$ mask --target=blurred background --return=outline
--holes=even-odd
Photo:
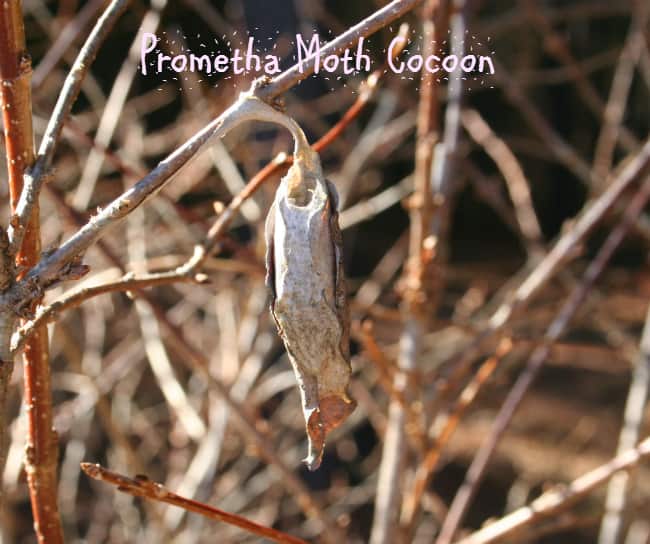
[[[338,526],[349,543],[369,541],[390,391],[402,324],[399,281],[408,252],[409,200],[413,188],[419,73],[405,78],[386,70],[366,107],[321,153],[325,173],[338,187],[352,321],[353,385],[358,410],[329,439],[321,469],[310,474],[300,462],[306,453],[306,436],[295,379],[269,313],[264,277],[263,221],[281,175],[273,175],[245,205],[203,270],[210,280],[205,286],[181,283],[149,289],[146,303],[138,294],[103,294],[66,313],[51,327],[53,399],[60,445],[59,502],[67,542],[258,542],[240,530],[171,507],[137,500],[80,473],[80,461],[97,462],[128,475],[141,473],[182,494],[316,542],[327,533],[322,518]],[[466,43],[497,60],[494,76],[471,75],[463,81],[460,140],[454,163],[444,281],[412,380],[418,386],[410,407],[417,421],[409,423],[404,488],[432,441],[436,416],[458,398],[450,394],[434,403],[438,366],[471,342],[480,323],[502,302],[523,269],[548,249],[588,200],[604,190],[592,173],[605,177],[646,139],[650,130],[650,41],[641,1],[475,0],[465,5]],[[56,155],[54,176],[41,200],[43,247],[54,247],[231,103],[254,75],[140,74],[140,31],[164,35],[162,51],[230,50],[248,32],[283,58],[283,69],[295,62],[295,32],[330,39],[382,6],[379,0],[134,1],[111,33],[88,74]],[[650,228],[641,220],[628,236],[559,342],[500,442],[463,525],[470,530],[530,502],[552,483],[569,482],[614,456],[650,293],[647,253]],[[91,273],[81,283],[88,286],[120,277],[122,271],[167,270],[185,262],[220,210],[275,154],[292,149],[289,134],[255,122],[238,129],[193,162],[154,199],[87,253]],[[467,468],[523,364],[619,216],[613,209],[563,269],[507,328],[514,348],[503,358],[446,443],[422,500],[410,542],[432,542]],[[34,63],[34,124],[38,143],[66,73],[105,2],[23,0],[28,46]],[[286,110],[314,142],[337,123],[358,98],[368,73],[313,75],[285,95]],[[3,543],[35,542],[22,461],[26,428],[21,407],[22,371],[18,362],[14,374],[10,451],[3,479],[7,499],[1,521]],[[552,520],[528,530],[511,542],[596,543],[606,487]],[[639,544],[650,536],[650,467],[636,468],[624,518],[624,535],[631,526]],[[497,137],[520,165],[531,203],[517,201],[490,149]],[[188,345],[242,407],[247,426],[188,360]],[[366,40],[374,69],[383,65],[386,47],[399,28],[397,22]],[[308,513],[283,471],[288,471],[317,505],[322,519]],[[418,51],[421,19],[416,12],[400,21],[410,23],[411,53]],[[442,77],[436,84],[442,130],[449,81]],[[449,49],[448,18],[439,17],[440,51]],[[250,433],[258,432],[275,461],[261,454]],[[488,343],[472,363],[475,370],[496,348]],[[613,125],[616,132],[609,156],[602,132]],[[69,284],[47,293],[48,302],[79,286]],[[7,183],[0,183],[2,202],[7,203]],[[648,432],[646,408],[639,436]]]

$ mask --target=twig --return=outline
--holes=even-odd
[[[145,349],[147,360],[154,376],[171,410],[175,414],[188,436],[198,443],[204,436],[206,432],[206,425],[188,399],[185,391],[178,381],[166,349],[162,341],[160,328],[153,311],[145,301],[136,298],[135,308]],[[140,209],[131,215],[127,224],[127,242],[130,262],[141,263],[146,261],[146,232],[144,217],[144,210]],[[143,273],[145,267],[136,265],[136,269],[141,268]]]
[[[650,141],[649,139],[633,158],[625,162],[619,173],[609,184],[607,190],[585,207],[583,212],[575,221],[573,227],[562,235],[540,263],[526,275],[511,295],[493,312],[486,325],[476,333],[474,340],[459,353],[443,364],[449,376],[462,374],[482,344],[498,332],[518,312],[524,309],[535,293],[539,291],[555,273],[563,261],[569,258],[577,246],[612,207],[627,188],[638,178],[650,170]],[[448,379],[453,382],[453,377]]]
[[[21,245],[25,227],[32,214],[32,209],[37,205],[41,187],[50,168],[56,147],[64,124],[69,115],[80,89],[85,75],[93,61],[100,47],[118,19],[129,4],[131,0],[113,0],[98,20],[82,48],[67,76],[56,104],[49,120],[39,148],[36,160],[29,171],[25,173],[25,180],[15,212],[17,218],[10,227],[9,231],[12,248],[18,249]]]
[[[186,164],[201,151],[208,142],[225,134],[235,117],[244,119],[245,115],[235,115],[241,106],[241,101],[237,101],[162,161],[133,187],[117,198],[66,242],[59,250],[43,261],[29,274],[29,281],[39,283],[56,278],[57,268],[81,254],[111,227],[122,220],[126,215],[156,193]],[[31,210],[38,198],[43,180],[43,175],[49,166],[60,131],[78,91],[85,64],[76,62],[69,75],[70,85],[65,85],[52,117],[39,152],[43,157],[26,179],[17,212],[21,221],[31,215]],[[366,37],[389,24],[418,5],[423,0],[394,0],[320,49],[322,56],[340,53],[353,44],[361,37]],[[255,85],[255,92],[258,97],[269,102],[313,73],[316,61],[316,55],[304,60],[302,66],[297,64],[270,81]],[[114,0],[96,26],[81,52],[80,56],[92,58],[86,51],[88,46],[95,53],[101,38],[108,32],[104,27],[105,20],[113,22],[126,5],[126,0]],[[10,239],[16,247],[22,235],[19,228]]]
[[[179,282],[204,283],[207,279],[204,275],[195,273],[185,267],[181,267],[167,272],[153,273],[138,276],[128,274],[118,280],[91,287],[86,287],[66,294],[61,298],[45,307],[40,308],[33,319],[27,322],[18,329],[12,347],[12,354],[16,355],[26,341],[36,329],[57,320],[64,311],[75,308],[91,298],[104,294],[115,292],[122,292],[139,291],[147,288]]]
[[[624,420],[618,441],[617,454],[621,454],[632,447],[637,443],[642,425],[650,387],[650,308],[649,308],[640,344],[640,352],[635,363],[625,408]],[[618,542],[622,524],[622,517],[625,510],[629,489],[630,479],[628,473],[621,473],[613,477],[609,483],[605,507],[605,514],[602,519],[598,542],[602,544],[610,544]]]
[[[495,72],[494,77],[499,83],[509,101],[516,106],[523,117],[542,141],[550,150],[557,159],[585,185],[589,186],[593,180],[592,172],[589,165],[578,153],[549,123],[526,95],[520,84],[507,70],[501,63],[495,61]]]
[[[425,71],[421,74],[414,180],[414,193],[411,213],[409,261],[404,273],[406,284],[402,306],[405,321],[400,342],[400,352],[398,358],[398,370],[394,378],[394,388],[409,403],[411,395],[407,387],[409,374],[415,369],[427,310],[436,305],[428,296],[428,274],[432,261],[431,247],[425,243],[430,227],[432,208],[430,177],[433,148],[438,127],[438,111],[437,90],[433,74]],[[389,405],[388,422],[383,445],[377,488],[377,494],[370,540],[370,544],[386,544],[394,541],[396,520],[401,489],[400,481],[403,465],[406,418],[403,402],[392,399]],[[424,58],[434,54],[436,46],[434,21],[439,5],[438,0],[429,0],[425,3],[422,15],[423,20],[422,37]]]
[[[188,343],[179,329],[169,321],[162,309],[147,297],[146,299],[151,305],[165,332],[165,340],[176,353],[181,361],[190,369],[198,373],[208,384],[210,390],[222,398],[225,404],[235,417],[235,423],[244,436],[251,442],[260,458],[264,460],[278,470],[286,487],[290,490],[295,500],[308,517],[312,517],[320,522],[323,531],[322,538],[324,542],[332,543],[344,541],[344,537],[338,528],[311,494],[305,485],[287,466],[275,451],[269,447],[269,438],[257,428],[256,423],[249,413],[244,404],[235,399],[225,385],[208,371],[208,362],[205,357]]]
[[[87,463],[81,463],[81,469],[90,477],[117,486],[119,491],[138,497],[170,504],[202,515],[214,520],[224,522],[240,528],[252,534],[283,544],[308,544],[303,540],[275,529],[261,525],[244,517],[221,510],[203,503],[179,496],[169,491],[161,484],[149,480],[146,476],[138,475],[132,479],[104,468],[97,464]]]
[[[461,119],[466,130],[475,141],[484,148],[486,153],[492,158],[499,168],[505,180],[512,201],[514,205],[516,218],[522,233],[533,249],[539,249],[542,242],[542,232],[532,202],[527,180],[521,167],[515,156],[507,145],[495,134],[477,111],[472,109],[467,109],[462,112]]]
[[[414,406],[406,401],[403,391],[396,389],[393,382],[395,374],[392,368],[392,365],[377,343],[374,336],[372,322],[368,320],[362,322],[360,340],[368,357],[378,371],[379,382],[392,400],[400,404],[403,411],[405,411],[407,420],[406,424],[410,431],[407,437],[413,441],[415,446],[422,452],[426,446],[424,434],[418,413],[414,410]]]
[[[540,3],[533,0],[523,0],[524,6],[524,11],[533,23],[533,27],[540,30],[544,38],[543,45],[547,52],[564,65],[571,76],[578,92],[587,107],[600,119],[604,114],[606,106],[595,86],[586,75],[584,70],[574,56],[564,34],[554,29],[552,25],[553,20],[552,13],[542,7]],[[624,126],[620,126],[620,143],[627,152],[633,152],[638,148],[639,142],[633,133]],[[558,20],[564,21],[561,14]],[[630,7],[626,7],[626,12]]]
[[[41,84],[83,29],[89,22],[96,12],[100,10],[104,4],[103,0],[92,0],[82,7],[74,19],[67,24],[58,35],[56,39],[48,49],[46,53],[34,70],[32,81],[34,88],[39,88]]]
[[[412,192],[413,188],[413,183],[412,176],[407,176],[396,184],[373,196],[343,210],[340,215],[340,226],[343,231],[362,222],[370,219],[396,204],[402,200]]]
[[[492,454],[520,403],[551,351],[551,344],[559,338],[586,297],[616,249],[643,209],[650,195],[650,175],[644,181],[641,187],[631,201],[622,219],[611,232],[596,256],[587,268],[578,287],[574,289],[556,317],[545,332],[545,342],[533,352],[524,370],[510,391],[495,420],[492,431],[475,456],[468,470],[464,481],[453,501],[438,538],[435,544],[450,544],[482,479]]]
[[[24,400],[28,418],[25,465],[36,535],[39,543],[63,543],[63,535],[57,502],[56,476],[58,453],[56,433],[52,429],[52,406],[48,331],[43,327],[36,330],[24,347]],[[34,159],[31,88],[31,61],[26,50],[24,26],[20,2],[5,2],[0,10],[0,89],[3,114],[11,211],[15,214],[18,197],[23,189],[23,175]],[[17,266],[28,268],[38,262],[41,246],[39,209],[37,204],[20,225],[24,235],[18,243],[12,244],[11,235],[7,241],[3,230],[3,260],[8,261],[15,257]],[[13,359],[5,354],[6,344],[0,347],[0,470],[4,470],[6,429],[5,415],[7,390],[13,367]],[[4,306],[0,312],[0,328],[3,342],[5,333],[15,326],[16,312],[13,306]],[[12,267],[3,266],[11,275],[2,281],[13,283],[16,270]],[[37,292],[26,308],[31,311],[41,298]],[[18,224],[13,216],[9,228]]]
[[[638,8],[632,17],[631,27],[613,77],[609,98],[603,113],[603,120],[594,154],[593,169],[595,179],[604,179],[610,170],[617,140],[621,131],[625,109],[634,74],[634,69],[639,60],[642,51],[645,46],[644,28],[650,12],[650,8],[648,2],[640,2]]]
[[[437,465],[445,445],[449,440],[467,409],[475,399],[482,386],[490,377],[499,363],[513,348],[513,342],[509,339],[503,339],[496,349],[495,355],[486,359],[459,396],[456,406],[447,416],[442,428],[437,432],[434,445],[428,452],[418,467],[412,484],[409,491],[405,495],[401,516],[401,523],[408,535],[413,533],[422,498],[431,477]]]
[[[486,544],[500,541],[507,537],[511,537],[521,530],[562,511],[581,499],[606,482],[614,475],[622,470],[628,470],[650,455],[650,438],[646,438],[636,447],[621,453],[605,464],[600,466],[578,478],[566,486],[560,486],[544,493],[528,506],[520,508],[482,529],[460,540],[457,544]]]
[[[364,20],[350,28],[335,39],[323,46],[320,51],[323,58],[329,55],[339,54],[348,48],[356,44],[361,37],[366,37],[381,29],[419,5],[423,0],[394,0]],[[303,65],[296,64],[281,74],[274,78],[270,84],[261,89],[258,96],[264,100],[268,101],[285,92],[313,73],[316,60],[315,56],[304,60]]]
[[[166,0],[160,0],[153,3],[151,9],[146,13],[129,49],[127,57],[124,61],[118,74],[115,79],[101,116],[94,140],[100,148],[107,148],[110,144],[115,130],[122,116],[120,114],[123,110],[130,89],[137,73],[142,37],[145,33],[154,34],[158,28],[162,12],[166,6]],[[103,164],[104,154],[99,150],[93,147],[89,153],[72,201],[73,207],[84,211],[88,206]]]

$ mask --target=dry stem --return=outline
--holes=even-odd
[[[211,519],[227,523],[240,528],[252,534],[283,544],[306,544],[306,541],[283,532],[257,523],[244,517],[224,511],[197,501],[183,497],[169,491],[161,484],[149,480],[146,476],[138,475],[132,479],[104,468],[97,464],[82,463],[81,468],[90,477],[117,486],[119,491],[138,497],[170,504],[205,516]]]
[[[646,438],[636,447],[621,453],[605,464],[585,474],[566,486],[560,486],[544,493],[528,506],[516,510],[484,528],[460,540],[457,544],[486,544],[501,541],[536,523],[561,512],[590,493],[597,487],[605,483],[617,473],[623,470],[628,470],[650,455],[650,438]]]
[[[60,543],[63,538],[57,503],[56,476],[58,453],[56,435],[52,427],[52,415],[49,350],[47,328],[39,327],[24,345],[24,396],[28,419],[28,432],[25,463],[36,533],[39,542]],[[16,211],[17,200],[23,189],[23,175],[34,159],[31,104],[31,61],[26,50],[24,29],[20,2],[4,3],[0,13],[0,76],[2,88],[2,101],[11,206],[12,214]],[[39,209],[37,204],[25,218],[22,227],[24,235],[17,244],[5,248],[5,259],[15,255],[17,266],[27,268],[33,266],[40,257],[40,234]],[[0,447],[4,453],[6,392],[13,366],[13,359],[3,354],[1,366],[0,431]],[[14,324],[13,307],[4,306],[2,320]],[[28,306],[33,309],[40,299],[38,293]],[[10,225],[18,225],[13,217]],[[4,454],[0,466],[4,469]]]
[[[478,451],[466,474],[465,480],[455,496],[436,543],[441,544],[450,544],[480,484],[492,454],[527,391],[550,353],[551,346],[562,334],[586,297],[618,246],[642,211],[650,196],[650,175],[644,181],[641,187],[630,203],[622,219],[611,232],[598,253],[586,270],[580,284],[574,289],[558,314],[546,331],[544,344],[536,348],[527,363],[526,367],[510,391],[495,420],[491,433]]]

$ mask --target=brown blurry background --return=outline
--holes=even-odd
[[[67,542],[259,542],[238,529],[175,508],[134,499],[80,473],[80,461],[97,462],[128,475],[142,473],[182,494],[316,542],[324,535],[322,525],[306,516],[275,466],[262,459],[218,393],[185,363],[165,329],[171,325],[204,356],[212,376],[227,386],[278,458],[301,480],[332,522],[338,524],[350,543],[369,541],[389,398],[384,373],[393,373],[401,331],[400,278],[408,252],[409,198],[413,188],[419,73],[408,79],[387,71],[370,103],[321,154],[325,172],[341,192],[343,237],[352,315],[355,414],[330,437],[321,469],[311,474],[300,464],[307,446],[298,391],[284,350],[269,316],[264,276],[263,221],[280,176],[275,175],[250,199],[203,270],[211,280],[206,286],[180,283],[148,290],[157,311],[122,293],[99,296],[66,313],[50,328],[55,427],[60,438],[59,503]],[[412,382],[412,409],[428,426],[458,398],[437,393],[438,366],[471,342],[478,328],[507,295],[524,269],[545,253],[590,198],[604,190],[579,172],[595,168],[605,109],[622,109],[612,165],[638,150],[650,131],[650,35],[646,19],[638,59],[625,58],[632,21],[640,21],[641,1],[478,1],[466,3],[467,43],[498,60],[495,76],[468,76],[461,93],[464,111],[474,110],[513,153],[525,177],[542,238],[532,240],[523,229],[503,174],[471,129],[480,132],[475,117],[467,116],[454,160],[450,224],[440,300],[428,321]],[[127,60],[140,25],[169,40],[162,47],[225,50],[234,32],[254,35],[262,44],[274,44],[290,67],[295,32],[336,35],[380,7],[381,1],[189,0],[135,2],[111,33],[87,76],[56,156],[54,177],[40,200],[44,249],[69,237],[84,219],[110,201],[226,107],[251,82],[251,75],[227,78],[186,73],[143,76],[138,72],[139,50]],[[614,456],[650,293],[647,259],[648,225],[643,217],[624,241],[551,354],[497,448],[462,526],[469,531],[531,501],[551,484],[569,482]],[[174,181],[87,254],[91,273],[81,281],[89,286],[121,275],[107,251],[132,271],[169,269],[184,262],[215,219],[214,202],[226,203],[277,153],[292,148],[288,133],[254,122],[245,125],[184,169]],[[489,432],[496,413],[528,357],[620,215],[613,209],[541,292],[506,328],[514,347],[497,366],[446,445],[423,499],[412,542],[431,543],[477,449]],[[38,143],[64,77],[102,7],[102,2],[23,0],[28,46],[34,62],[34,124]],[[286,109],[314,142],[336,123],[354,102],[367,73],[345,78],[312,76],[285,95]],[[3,482],[7,495],[2,521],[2,543],[35,542],[23,468],[25,417],[20,408],[22,373],[18,362],[14,374],[10,449]],[[596,543],[606,490],[604,485],[571,509],[513,538],[510,542]],[[646,461],[634,471],[623,526],[632,543],[649,542],[650,468]],[[374,67],[379,67],[399,22],[367,39]],[[400,482],[407,488],[424,450],[408,446]],[[385,366],[369,355],[362,323],[371,323]],[[470,367],[474,370],[498,347],[496,341],[484,344]],[[448,80],[437,83],[443,129]],[[417,48],[421,16],[406,16]],[[48,302],[80,284],[66,284],[46,294]],[[57,55],[66,32],[76,33]],[[639,437],[648,433],[647,408]],[[8,185],[0,183],[4,204]]]

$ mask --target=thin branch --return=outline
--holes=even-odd
[[[550,150],[560,163],[576,176],[575,177],[588,187],[595,180],[589,165],[580,155],[551,125],[540,112],[533,102],[527,97],[519,82],[513,77],[501,63],[495,61],[495,72],[494,77],[500,85],[509,101],[518,108],[519,112],[541,140]]]
[[[108,293],[138,291],[157,286],[180,282],[195,283],[204,283],[207,279],[204,275],[194,273],[186,264],[176,269],[165,272],[145,274],[138,276],[127,274],[118,280],[91,287],[85,287],[66,294],[61,298],[47,306],[39,308],[34,318],[21,326],[18,330],[12,346],[12,354],[16,355],[26,341],[37,328],[58,320],[63,312],[77,307],[91,298]]]
[[[548,11],[542,4],[533,0],[523,0],[524,12],[531,20],[534,28],[539,30],[544,37],[543,46],[547,52],[565,66],[584,104],[592,111],[599,120],[603,117],[606,106],[594,84],[587,76],[584,69],[572,53],[565,33],[555,30],[552,24],[554,19],[564,22],[566,20],[561,16],[556,18],[552,17],[552,12]],[[639,142],[633,132],[629,130],[624,126],[620,126],[620,142],[624,150],[631,153],[638,149]],[[626,6],[625,11],[630,9]]]
[[[407,425],[410,431],[407,435],[407,439],[411,440],[415,448],[423,453],[426,447],[425,438],[419,415],[414,406],[406,401],[403,391],[395,388],[393,381],[396,373],[393,369],[394,364],[387,357],[378,345],[374,336],[372,322],[366,319],[361,326],[361,334],[359,338],[369,359],[374,365],[378,372],[378,380],[381,386],[388,394],[391,399],[401,405],[402,410],[406,413]]]
[[[624,420],[618,441],[617,453],[621,454],[637,443],[644,418],[650,387],[650,307],[647,314],[640,344],[640,351],[634,366],[624,413]],[[606,544],[615,543],[619,541],[623,515],[631,482],[628,473],[622,473],[613,477],[609,484],[605,506],[605,514],[602,519],[599,536],[598,544]]]
[[[625,161],[617,176],[609,183],[606,191],[586,205],[583,212],[575,221],[571,229],[563,234],[543,259],[522,280],[512,294],[494,311],[484,327],[476,333],[474,340],[464,349],[443,364],[449,381],[454,381],[453,376],[463,373],[483,343],[494,335],[511,320],[514,315],[524,309],[534,296],[553,276],[562,263],[568,259],[577,246],[614,205],[625,190],[636,180],[650,170],[650,140],[648,140],[634,157]]]
[[[43,327],[36,330],[24,347],[24,400],[28,422],[25,464],[36,537],[39,543],[57,544],[64,542],[57,501],[57,470],[58,448],[57,438],[52,426],[52,404],[48,331]],[[0,12],[0,87],[4,126],[11,211],[15,214],[18,197],[23,189],[23,175],[34,159],[31,88],[31,61],[26,49],[21,2],[4,2]],[[11,235],[5,240],[3,231],[4,261],[16,257],[16,265],[28,268],[39,260],[41,245],[39,210],[37,204],[20,225],[24,235],[18,244],[6,246],[5,241],[11,244]],[[6,428],[5,415],[7,390],[13,367],[13,358],[5,358],[5,345],[0,350],[0,470],[4,470]],[[0,312],[0,326],[4,333],[15,326],[15,307],[5,306]],[[29,302],[28,309],[33,309],[40,299],[38,292]],[[3,279],[13,282],[15,269],[10,268],[11,277]],[[10,228],[17,225],[16,218],[12,217]]]
[[[59,267],[82,253],[111,227],[122,220],[127,214],[157,192],[213,139],[221,137],[228,129],[243,101],[239,100],[221,114],[162,161],[133,187],[117,198],[57,251],[39,264],[38,269],[30,273],[29,281],[40,283],[55,279]],[[30,216],[32,208],[37,201],[43,181],[43,175],[49,167],[60,131],[78,91],[86,64],[76,62],[70,73],[71,84],[65,86],[54,112],[39,151],[39,161],[26,180],[17,211],[20,220]],[[322,57],[340,53],[357,42],[359,38],[368,36],[405,14],[419,4],[423,0],[394,0],[392,2],[348,30],[319,50]],[[314,55],[287,70],[270,81],[258,82],[253,86],[256,96],[268,103],[313,73],[318,57]],[[114,0],[104,14],[80,53],[85,59],[87,46],[94,54],[107,31],[100,23],[104,20],[114,21],[127,4],[126,0]],[[19,227],[10,239],[16,247],[22,235]]]
[[[175,414],[188,436],[198,443],[206,434],[206,426],[194,407],[189,401],[186,393],[177,378],[168,353],[162,341],[160,328],[153,311],[145,301],[136,298],[135,307],[146,355],[150,367],[171,411]],[[127,242],[130,261],[139,264],[135,265],[135,269],[144,273],[147,254],[144,210],[141,209],[130,215],[127,225]]]
[[[131,0],[113,0],[98,20],[76,59],[66,78],[42,139],[35,162],[29,171],[25,173],[25,180],[15,212],[17,220],[12,222],[9,231],[12,248],[16,249],[21,246],[25,228],[29,219],[32,215],[32,209],[37,205],[41,187],[50,168],[61,132],[81,88],[82,82],[100,47],[123,12],[128,6]]]
[[[608,101],[603,113],[602,124],[596,146],[593,164],[594,178],[598,180],[605,179],[610,170],[617,141],[621,132],[625,110],[634,74],[635,67],[639,61],[645,42],[644,28],[650,14],[650,4],[641,1],[638,8],[632,16],[631,27],[613,77]]]
[[[642,211],[650,196],[650,176],[648,176],[628,206],[623,218],[610,233],[596,256],[586,269],[581,282],[572,292],[556,317],[546,330],[544,343],[533,352],[524,370],[511,389],[495,420],[491,433],[476,454],[468,470],[464,481],[453,501],[438,538],[435,544],[450,544],[479,486],[493,452],[525,394],[538,374],[551,350],[551,346],[563,333],[612,256],[614,252]]]
[[[85,27],[94,16],[102,7],[104,3],[103,0],[92,0],[83,6],[73,20],[66,24],[34,70],[33,74],[32,83],[34,88],[39,88],[42,83]]]
[[[186,510],[200,514],[214,520],[223,522],[240,528],[250,533],[273,541],[282,544],[307,544],[306,541],[283,532],[257,523],[244,517],[224,511],[200,502],[180,496],[167,490],[163,485],[149,480],[146,476],[138,475],[132,479],[93,463],[81,463],[81,468],[89,477],[117,486],[119,491],[138,497],[170,504]]]
[[[514,345],[510,339],[504,338],[496,349],[495,355],[485,360],[459,396],[456,405],[446,418],[441,428],[436,434],[435,443],[426,454],[423,460],[418,467],[412,485],[405,495],[401,516],[401,524],[410,536],[414,531],[418,512],[421,506],[421,502],[427,486],[442,454],[444,447],[448,442],[463,416],[477,395],[483,385],[493,373],[499,363],[512,349]]]
[[[431,249],[425,241],[430,230],[432,207],[432,189],[430,183],[431,166],[438,127],[438,95],[432,72],[423,71],[420,80],[420,97],[418,109],[413,201],[411,215],[408,264],[404,272],[406,287],[403,297],[402,308],[405,322],[401,337],[397,371],[394,377],[394,389],[401,396],[393,398],[389,404],[388,420],[382,452],[377,485],[377,494],[370,539],[370,544],[386,544],[394,541],[397,516],[401,494],[401,479],[405,449],[405,429],[407,422],[407,413],[404,408],[404,401],[408,404],[412,400],[408,385],[409,375],[415,370],[425,321],[424,317],[435,304],[427,295],[433,288],[428,280],[432,258]],[[436,53],[436,30],[433,17],[438,14],[439,0],[427,0],[422,11],[422,53],[425,58]]]
[[[122,112],[130,90],[138,70],[139,59],[142,37],[146,33],[155,34],[159,25],[162,12],[166,6],[166,0],[161,0],[153,3],[151,7],[146,13],[129,49],[128,54],[121,67],[116,77],[105,105],[96,131],[94,140],[100,148],[107,148],[110,144],[115,130],[121,118],[120,112]],[[72,205],[77,209],[85,210],[88,206],[101,171],[104,159],[104,155],[101,151],[93,147],[88,155],[78,184],[72,200]]]
[[[496,163],[504,178],[512,201],[514,205],[516,218],[522,233],[531,246],[531,250],[539,249],[543,239],[541,229],[533,206],[527,179],[517,159],[505,142],[496,135],[478,112],[472,109],[467,109],[462,112],[461,118],[465,128],[470,135]]]
[[[621,453],[605,464],[600,466],[578,478],[566,486],[559,486],[543,494],[529,505],[518,509],[497,521],[457,542],[457,544],[487,544],[497,542],[514,535],[526,528],[566,509],[586,496],[599,486],[604,484],[613,476],[623,470],[628,470],[650,456],[650,438],[646,438],[636,447]]]
[[[385,27],[419,5],[423,0],[394,0],[369,17],[350,28],[335,39],[320,48],[320,56],[323,58],[330,55],[337,55],[356,44],[361,37],[366,37]],[[302,64],[296,64],[283,73],[274,78],[270,84],[260,89],[258,96],[265,101],[269,101],[288,90],[313,73],[317,59],[315,55],[304,60]]]

